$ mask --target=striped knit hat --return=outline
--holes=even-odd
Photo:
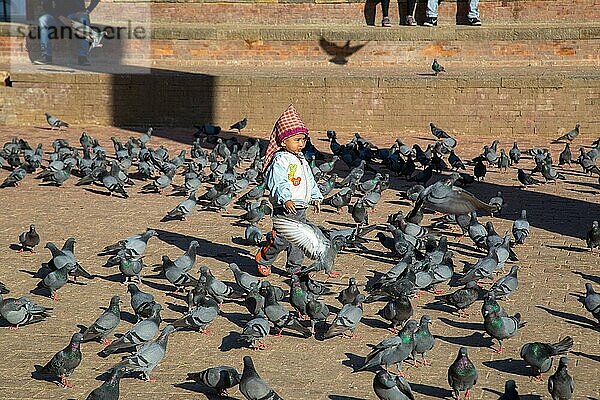
[[[274,125],[266,152],[263,171],[267,169],[276,152],[282,148],[281,143],[288,138],[300,134],[309,135],[309,132],[292,104],[290,104],[287,109],[283,112]]]

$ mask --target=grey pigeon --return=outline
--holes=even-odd
[[[184,272],[186,272],[192,269],[196,261],[197,249],[199,245],[199,242],[193,239],[190,243],[186,252],[175,260],[174,261],[175,266]]]
[[[588,248],[592,251],[596,248],[600,247],[600,227],[598,221],[593,221],[592,225],[589,231],[587,232],[586,237],[586,244]]]
[[[82,358],[82,354],[80,350],[80,344],[83,337],[82,333],[75,333],[72,337],[69,344],[62,350],[56,353],[46,365],[42,367],[36,366],[36,371],[41,374],[46,375],[50,375],[58,378],[63,387],[75,387],[66,378],[70,376],[81,362]]]
[[[495,350],[501,355],[503,351],[502,341],[514,336],[518,333],[518,329],[524,326],[525,322],[521,321],[521,315],[518,313],[513,316],[500,316],[493,310],[486,309],[484,312],[484,326],[486,333],[499,342],[499,348]]]
[[[20,252],[27,250],[33,253],[35,247],[40,243],[40,239],[39,235],[36,230],[34,224],[31,224],[28,231],[22,232],[19,236],[19,242],[21,246]]]
[[[2,299],[0,294],[0,315],[10,324],[12,328],[16,329],[20,326],[29,324],[44,320],[45,318],[50,316],[50,311],[53,308],[46,308],[33,302],[26,297],[21,297],[17,299],[13,298]]]
[[[569,375],[568,370],[569,359],[566,357],[561,357],[559,361],[559,365],[555,373],[548,378],[548,390],[553,400],[569,400],[573,397],[574,387],[573,378]]]
[[[518,147],[517,142],[513,142],[513,146],[509,151],[509,158],[511,159],[511,163],[518,164],[521,158],[521,153]]]
[[[48,113],[46,111],[44,114],[46,118],[46,120],[51,127],[52,131],[56,128],[67,127],[69,126],[69,124],[63,121],[58,118],[54,117]]]
[[[446,179],[435,183],[425,188],[419,195],[415,208],[419,209],[422,205],[431,210],[449,214],[465,214],[474,211],[488,211],[486,212],[496,211],[497,207],[482,202],[470,193],[462,189],[452,185],[452,179]]]
[[[557,179],[564,180],[567,178],[565,176],[561,174],[553,168],[550,162],[543,162],[541,166],[541,172],[543,177],[545,178],[546,182],[553,181],[554,183]]]
[[[221,366],[217,367],[212,367],[197,373],[187,373],[187,380],[192,380],[216,391],[221,396],[227,396],[227,390],[238,385],[241,379],[241,375],[234,367],[226,366]]]
[[[273,225],[275,230],[280,233],[289,241],[300,248],[304,254],[315,261],[312,265],[302,268],[301,273],[306,273],[312,271],[323,271],[332,277],[336,277],[340,274],[333,271],[336,256],[345,243],[345,237],[335,237],[331,240],[327,239],[319,228],[313,225],[300,222],[287,217],[277,217],[273,219]]]
[[[135,284],[131,283],[128,286],[128,291],[131,296],[131,306],[135,314],[139,320],[150,317],[152,314],[152,310],[155,304],[154,298],[151,294],[141,291]]]
[[[434,59],[432,64],[431,67],[434,72],[434,73],[436,76],[441,72],[445,72],[445,68],[436,60],[438,59]]]
[[[407,320],[411,318],[414,312],[410,299],[405,295],[400,295],[400,296],[389,301],[380,312],[380,315],[387,320],[391,322],[390,328],[393,332],[397,332],[397,326],[403,326]]]
[[[525,241],[529,234],[530,225],[527,218],[526,210],[522,210],[520,218],[514,221],[512,228],[512,233],[516,244],[524,244]]]
[[[410,386],[406,379],[400,376],[396,376],[385,370],[381,370],[374,376],[373,383],[373,389],[379,400],[415,400]]]
[[[435,337],[430,333],[429,326],[432,322],[432,318],[428,315],[423,315],[420,320],[418,328],[414,334],[414,341],[413,358],[416,362],[415,354],[421,354],[422,360],[423,365],[431,365],[426,359],[426,353],[434,348],[435,341]]]
[[[136,347],[148,342],[154,338],[159,331],[159,327],[161,320],[160,312],[161,308],[160,304],[154,304],[152,308],[152,313],[148,318],[138,322],[128,331],[103,349],[101,353],[104,355],[108,355],[118,350],[127,348]]]
[[[401,363],[410,357],[414,350],[415,343],[414,340],[414,333],[417,327],[417,322],[414,320],[409,320],[396,335],[385,339],[373,347],[373,349],[367,356],[363,365],[358,370],[360,371],[382,365],[386,369],[391,365],[396,364],[399,372]]]
[[[247,244],[256,246],[260,244],[262,240],[263,235],[261,231],[257,226],[253,225],[249,225],[245,228],[244,235],[244,240],[245,240]]]
[[[218,304],[222,304],[225,298],[230,297],[234,292],[233,288],[220,280],[213,275],[211,270],[206,266],[202,266],[200,270],[201,274],[201,278],[205,278],[205,287],[207,294],[214,298]],[[259,286],[259,281],[255,283]]]
[[[46,288],[50,290],[51,296],[54,300],[58,300],[57,290],[66,284],[68,280],[68,266],[63,266],[63,267],[51,272],[47,275],[38,283],[37,288]]]
[[[136,353],[126,358],[121,362],[112,367],[111,370],[114,370],[122,368],[128,372],[141,372],[144,379],[150,381],[150,375],[152,371],[164,357],[166,352],[169,335],[176,331],[173,325],[167,325],[156,339],[140,347]]]
[[[585,285],[586,291],[586,295],[584,299],[584,305],[587,311],[591,312],[594,318],[598,319],[598,323],[600,326],[600,294],[595,292],[591,283],[587,282]]]
[[[339,335],[347,336],[347,331],[351,332],[351,337],[355,337],[354,333],[358,327],[363,314],[362,304],[365,299],[365,295],[359,294],[356,297],[353,303],[345,304],[338,313],[327,330],[324,335],[325,340]]]
[[[27,173],[26,169],[22,167],[18,167],[10,173],[0,185],[0,188],[4,188],[14,186],[18,186],[20,182],[24,179]]]
[[[204,334],[209,334],[209,332],[206,328],[217,316],[219,312],[219,307],[217,302],[210,297],[205,296],[195,301],[195,307],[190,310],[181,318],[173,322],[173,326],[176,328],[188,328],[193,329]]]
[[[457,281],[461,284],[465,284],[471,281],[478,281],[484,278],[491,278],[494,272],[500,268],[498,257],[497,253],[492,251],[486,256],[478,260],[474,265],[470,266],[464,276]]]
[[[299,314],[300,317],[303,317],[307,315],[307,307],[308,303],[311,299],[310,294],[301,287],[298,275],[293,274],[291,278],[290,303]]]
[[[184,221],[186,221],[189,214],[192,212],[196,205],[197,200],[196,197],[196,192],[192,191],[187,199],[181,202],[173,209],[167,213],[167,217],[175,219],[178,218]]]
[[[576,124],[574,129],[571,130],[566,133],[555,140],[555,142],[563,141],[567,140],[568,141],[573,141],[579,134],[580,128],[580,124]]]
[[[491,311],[495,312],[497,316],[503,317],[507,317],[508,315],[504,309],[500,305],[496,300],[496,296],[494,292],[490,290],[485,294],[483,304],[481,309],[482,317],[486,318],[485,315]]]
[[[102,385],[95,389],[87,396],[86,400],[118,400],[120,393],[120,380],[123,376],[125,372],[123,369],[114,369],[111,374],[107,381],[105,381]]]
[[[525,343],[521,348],[520,353],[521,358],[529,365],[532,367],[533,371],[532,376],[538,380],[542,380],[542,374],[550,370],[551,366],[552,366],[553,356],[566,354],[573,345],[574,344],[573,339],[569,336],[567,336],[560,341],[554,344],[538,342]]]
[[[508,274],[499,279],[494,283],[490,289],[490,291],[493,291],[498,299],[506,299],[517,290],[518,286],[517,271],[518,273],[518,266],[513,266]]]
[[[98,254],[100,255],[117,254],[121,250],[125,250],[128,255],[134,255],[141,256],[145,252],[148,242],[150,238],[157,235],[156,230],[149,229],[142,233],[134,235],[109,246],[107,246]]]
[[[162,259],[162,267],[165,275],[167,279],[171,284],[175,286],[175,292],[178,292],[182,290],[186,287],[192,286],[196,286],[198,281],[186,272],[176,266],[174,262],[167,256],[163,254]]]
[[[572,160],[572,155],[570,145],[571,144],[567,142],[564,149],[563,150],[559,155],[559,166],[561,165],[568,164],[570,167]]]
[[[314,337],[315,333],[315,329],[316,323],[321,322],[325,322],[330,313],[328,306],[324,302],[314,298],[311,298],[306,306],[307,314],[311,322],[311,332]]]
[[[123,283],[127,283],[132,281],[133,277],[137,278],[138,283],[141,283],[141,272],[144,266],[142,259],[144,257],[138,257],[128,258],[123,251],[123,253],[118,255],[119,261],[119,270],[125,278]]]
[[[266,348],[263,339],[269,335],[270,327],[269,321],[263,317],[257,317],[247,322],[242,331],[241,338],[250,344],[251,348],[256,349],[262,349]]]
[[[243,289],[246,293],[250,291],[252,283],[259,283],[259,279],[241,270],[238,265],[234,263],[230,263],[228,266],[232,272],[234,276],[236,282],[239,287]]]
[[[310,330],[302,325],[295,316],[294,314],[286,310],[277,300],[273,286],[269,286],[266,291],[265,300],[265,307],[264,311],[266,316],[278,331],[278,335],[281,335],[281,333],[284,328],[288,328],[296,331],[300,333],[305,337],[309,337],[311,334]]]
[[[517,390],[517,386],[515,381],[513,380],[507,380],[505,383],[505,387],[504,392],[500,397],[498,400],[520,400],[520,397]]]
[[[496,196],[492,197],[489,202],[490,205],[495,207],[497,211],[493,211],[496,216],[500,214],[505,204],[504,205],[504,200],[500,191],[498,191]]]
[[[91,324],[83,333],[83,342],[99,339],[104,345],[108,345],[111,341],[106,338],[108,337],[120,322],[120,305],[121,301],[119,296],[113,296],[110,301],[110,304],[106,311]]]
[[[252,358],[249,356],[243,356],[244,368],[239,384],[239,390],[247,400],[283,400],[259,375],[255,368]]]
[[[448,382],[454,393],[454,398],[458,400],[460,391],[466,391],[465,398],[469,398],[471,388],[477,383],[478,373],[476,368],[469,358],[467,349],[462,346],[459,350],[458,356],[448,369]]]
[[[260,290],[260,285],[257,283],[251,283],[251,289],[248,293],[245,298],[244,303],[249,312],[255,317],[264,317],[265,298],[261,295]]]
[[[348,286],[341,291],[337,297],[338,301],[343,305],[353,303],[356,297],[360,292],[357,285],[356,279],[353,277],[349,278]]]
[[[446,304],[451,305],[457,308],[459,316],[464,316],[469,314],[465,310],[476,301],[479,297],[479,292],[477,284],[475,281],[469,281],[464,288],[461,288],[452,293],[446,295],[436,296],[435,298],[440,301]]]

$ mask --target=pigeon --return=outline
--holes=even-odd
[[[496,300],[496,296],[494,292],[490,290],[485,294],[483,303],[481,311],[482,317],[486,318],[485,315],[491,311],[495,312],[497,316],[504,317],[508,317],[508,315],[504,309],[500,305]]]
[[[120,321],[120,306],[121,301],[119,296],[113,296],[110,301],[110,304],[106,311],[96,319],[94,323],[89,326],[83,333],[83,337],[82,342],[86,342],[98,339],[105,345],[109,345],[111,341],[107,338],[117,326]]]
[[[309,273],[301,273],[296,275],[299,275],[301,285],[303,289],[317,296],[327,295],[332,294],[331,289],[324,284],[320,282],[316,281],[311,278]]]
[[[159,331],[159,327],[161,320],[160,312],[162,307],[158,304],[154,304],[152,308],[152,314],[146,319],[137,322],[131,329],[116,340],[112,342],[101,351],[101,355],[108,355],[113,353],[118,350],[127,348],[140,346],[148,342],[154,338]]]
[[[588,248],[592,251],[596,248],[600,248],[600,227],[598,221],[593,221],[591,228],[587,233],[586,236],[586,244]]]
[[[244,300],[244,304],[250,313],[255,317],[265,317],[264,313],[265,299],[260,292],[260,285],[257,283],[251,283],[251,289],[246,296]]]
[[[340,335],[346,336],[347,331],[351,331],[351,337],[355,337],[354,333],[356,330],[363,314],[362,303],[365,299],[364,295],[360,294],[355,297],[355,302],[344,305],[332,322],[330,326],[324,335],[325,340]]]
[[[580,124],[575,124],[575,128],[556,139],[555,142],[565,141],[566,140],[570,142],[574,140],[579,134],[580,130]]]
[[[184,272],[186,272],[192,269],[196,261],[197,249],[200,243],[196,240],[192,240],[189,245],[185,253],[176,259],[174,261],[175,266]]]
[[[125,372],[123,369],[119,368],[112,371],[110,377],[102,385],[95,389],[87,396],[86,400],[118,400],[119,398],[120,390],[119,386],[120,384],[120,380],[123,376]]]
[[[51,375],[59,378],[61,384],[65,387],[75,387],[67,379],[74,371],[81,362],[82,358],[82,354],[80,350],[80,344],[83,338],[83,334],[79,333],[75,333],[72,337],[69,344],[62,350],[56,353],[46,365],[42,367],[36,366],[36,372],[37,372],[43,375]]]
[[[479,292],[477,284],[475,281],[469,281],[463,288],[459,289],[452,293],[446,295],[436,296],[436,300],[441,301],[441,302],[452,306],[457,308],[459,316],[465,316],[469,314],[465,310],[475,302],[479,297]]]
[[[541,183],[542,182],[534,178],[530,175],[526,174],[523,170],[519,168],[517,172],[517,177],[519,181],[523,186],[524,187],[526,187],[530,185],[536,185]]]
[[[53,300],[58,300],[57,291],[59,289],[67,283],[69,267],[65,265],[63,267],[51,272],[47,275],[38,283],[37,288],[46,288],[50,290],[51,296]]]
[[[494,293],[496,298],[501,299],[507,299],[517,290],[518,286],[517,271],[518,273],[518,266],[513,266],[508,274],[504,276],[499,279],[491,286],[490,291]]]
[[[306,317],[307,313],[306,307],[311,298],[310,294],[302,288],[300,284],[299,277],[294,273],[291,278],[290,303],[293,307],[299,314],[301,318]]]
[[[499,262],[498,253],[492,250],[488,255],[483,258],[479,259],[474,265],[470,266],[464,276],[459,279],[457,283],[464,284],[471,281],[477,281],[484,278],[490,278],[495,271],[500,268]]]
[[[431,365],[425,358],[427,352],[433,349],[435,343],[435,339],[429,330],[429,326],[432,322],[432,318],[428,315],[423,315],[420,320],[418,328],[414,334],[414,347],[412,357],[416,362],[415,354],[421,354],[422,358],[422,362],[424,366]]]
[[[128,291],[131,295],[131,306],[133,310],[139,321],[143,318],[147,318],[151,316],[154,305],[157,304],[154,300],[154,298],[151,294],[143,292],[134,284],[130,283],[128,286]]]
[[[234,276],[236,282],[239,287],[246,293],[250,291],[252,283],[259,283],[259,279],[255,277],[246,272],[241,270],[238,265],[234,263],[230,263],[228,266],[232,272]]]
[[[144,266],[142,259],[144,257],[136,257],[128,258],[123,251],[123,253],[118,255],[119,261],[119,270],[124,277],[124,283],[128,283],[132,281],[134,276],[137,278],[138,283],[141,283],[141,271]]]
[[[458,356],[448,369],[448,382],[453,391],[453,397],[458,400],[460,391],[466,391],[465,398],[469,398],[471,388],[477,383],[478,373],[476,368],[469,358],[467,349],[462,346],[459,350]]]
[[[6,286],[4,283],[0,282],[0,294],[5,294],[10,293],[10,291]]]
[[[565,180],[567,178],[566,177],[555,170],[549,162],[543,162],[541,168],[541,172],[543,177],[545,178],[546,182],[553,181],[554,183],[557,179],[561,180]]]
[[[561,165],[568,164],[570,167],[572,160],[572,155],[570,147],[570,143],[566,142],[568,143],[565,143],[565,147],[561,153],[559,155],[559,166]]]
[[[273,218],[273,225],[275,230],[280,233],[291,243],[299,247],[306,256],[316,261],[312,265],[302,268],[301,273],[306,273],[312,271],[323,271],[331,277],[336,277],[340,274],[332,271],[337,254],[343,246],[345,242],[345,238],[341,236],[335,237],[331,240],[327,239],[319,228],[311,224],[306,224],[284,216]]]
[[[33,253],[35,247],[40,243],[40,239],[39,235],[36,230],[34,224],[31,224],[28,231],[22,232],[19,236],[19,242],[21,246],[20,252],[27,250]]]
[[[567,336],[560,341],[554,344],[538,342],[527,343],[523,345],[520,351],[520,356],[526,363],[532,367],[533,371],[532,375],[538,380],[542,380],[542,374],[548,372],[552,365],[552,358],[553,356],[566,354],[573,345],[573,339],[569,336]]]
[[[261,243],[263,234],[262,233],[259,227],[258,227],[254,225],[249,225],[245,228],[244,235],[244,239],[247,244],[252,245],[258,246]]]
[[[444,68],[437,60],[438,59],[434,59],[432,64],[431,67],[434,72],[434,73],[436,76],[441,72],[446,72]]]
[[[275,292],[273,285],[266,288],[265,299],[265,306],[264,311],[266,316],[278,331],[279,336],[285,327],[296,331],[307,337],[311,336],[310,330],[302,325],[295,316],[294,314],[286,310],[278,301]]]
[[[476,163],[474,167],[474,171],[473,172],[475,177],[478,181],[480,180],[484,180],[487,172],[487,168],[483,162],[483,157],[477,157],[475,160]]]
[[[555,373],[548,378],[548,390],[553,400],[569,400],[573,397],[574,387],[573,378],[569,375],[568,370],[569,359],[566,357],[560,357],[558,368]]]
[[[495,206],[496,210],[494,213],[495,216],[501,215],[500,214],[504,205],[504,200],[500,191],[498,191],[496,196],[492,197],[489,202],[489,205],[494,206]]]
[[[247,400],[283,400],[259,375],[255,368],[252,358],[249,356],[243,356],[244,368],[239,384],[239,390]]]
[[[164,357],[166,352],[169,335],[176,331],[173,325],[166,325],[156,339],[150,342],[145,344],[138,349],[136,353],[126,358],[122,361],[111,368],[112,371],[123,368],[127,372],[141,372],[143,379],[151,381],[150,376],[153,370]]]
[[[397,332],[397,326],[403,326],[407,320],[409,320],[413,315],[414,311],[409,298],[405,295],[400,295],[400,296],[389,301],[380,312],[380,315],[387,320],[391,322],[389,329],[393,332]]]
[[[151,229],[147,229],[144,233],[134,235],[118,242],[112,245],[107,246],[97,255],[102,255],[117,254],[121,250],[125,250],[128,255],[134,255],[141,256],[145,252],[149,239],[154,236],[157,236],[157,232]]]
[[[315,327],[317,322],[325,322],[330,313],[328,306],[324,302],[317,299],[311,297],[306,307],[307,313],[311,323],[311,332],[314,337],[315,333]]]
[[[173,322],[173,326],[178,329],[181,328],[188,328],[193,329],[201,333],[206,334],[210,333],[206,328],[217,316],[219,312],[219,307],[217,302],[213,298],[206,296],[200,296],[200,298],[194,301],[195,307],[190,310],[181,318]]]
[[[489,212],[498,210],[496,206],[490,205],[482,202],[469,192],[457,187],[453,186],[451,178],[435,183],[425,188],[420,194],[415,206],[416,210],[424,205],[427,209],[443,213],[460,215],[461,214],[466,214],[473,211],[485,211]]]
[[[187,199],[181,202],[173,209],[167,213],[166,218],[180,219],[186,221],[188,216],[193,210],[195,208],[197,199],[196,198],[196,192],[192,191]]]
[[[450,135],[447,133],[442,129],[438,127],[433,123],[428,124],[430,125],[431,133],[439,139],[450,138]],[[434,60],[434,64],[436,61],[438,60]]]
[[[518,164],[521,158],[521,153],[518,147],[517,142],[513,142],[513,146],[509,151],[509,157],[512,163],[517,164]]]
[[[21,166],[12,171],[5,179],[0,186],[0,188],[4,188],[14,186],[18,186],[20,182],[24,179],[27,174],[27,170],[23,167]]]
[[[381,369],[374,377],[373,382],[373,389],[379,400],[415,400],[410,386],[406,379],[400,376],[396,376],[389,372]]]
[[[237,129],[238,131],[238,133],[247,126],[247,118],[243,118],[243,119],[235,123],[230,126],[230,129]]]
[[[51,130],[53,130],[56,128],[67,127],[70,125],[69,124],[63,121],[58,118],[54,117],[48,113],[44,113],[47,123],[51,126]]]
[[[208,295],[215,299],[218,304],[222,304],[225,298],[231,297],[234,292],[233,288],[220,280],[213,275],[211,270],[206,266],[202,266],[200,270],[201,275],[199,282],[202,282],[204,279],[204,287]],[[255,283],[259,285],[258,279]],[[195,289],[191,291],[193,293]]]
[[[466,170],[466,168],[464,164],[460,158],[455,154],[454,150],[452,150],[448,156],[448,160],[453,170],[460,170],[458,169]]]
[[[186,287],[192,286],[196,286],[198,281],[182,269],[178,268],[176,264],[166,255],[162,255],[162,267],[165,275],[167,279],[175,288],[175,292],[181,291]]]
[[[354,277],[350,277],[348,283],[348,287],[341,290],[336,299],[343,305],[353,303],[356,297],[360,292],[357,285],[356,279]]]
[[[21,297],[17,299],[13,298],[2,299],[0,294],[0,314],[11,326],[11,328],[16,329],[20,326],[38,322],[41,321],[50,316],[50,311],[53,308],[46,308],[35,303],[26,297]]]
[[[95,30],[91,27],[75,20],[67,19],[74,31],[77,36],[83,38],[90,43],[88,50],[88,55],[92,49],[99,47],[103,47],[102,40],[108,33],[104,30],[99,32]]]
[[[594,318],[598,319],[598,323],[600,326],[600,294],[595,292],[591,283],[587,282],[585,285],[586,291],[586,295],[583,302],[585,307],[587,311],[591,312]]]
[[[197,373],[187,373],[187,380],[192,380],[216,391],[221,396],[227,396],[227,390],[238,385],[241,379],[241,375],[234,367],[226,366],[221,366],[217,367],[212,367]]]
[[[414,333],[417,327],[417,322],[414,320],[409,320],[396,335],[385,339],[374,346],[372,350],[367,356],[363,365],[356,371],[363,371],[381,365],[386,369],[391,365],[396,364],[399,370],[402,362],[410,357],[414,350]]]
[[[264,338],[268,336],[270,329],[270,325],[268,320],[263,317],[257,317],[247,322],[242,331],[241,338],[250,344],[251,348],[256,349],[262,349],[267,348],[263,341]]]
[[[527,217],[526,210],[522,210],[520,218],[514,221],[512,228],[512,233],[515,240],[515,245],[523,244],[528,236],[529,234],[529,230],[530,226]]]
[[[486,333],[499,342],[499,348],[496,350],[498,354],[502,354],[503,350],[502,341],[516,335],[519,329],[525,325],[525,322],[521,321],[521,315],[518,313],[511,317],[507,316],[503,317],[498,315],[495,311],[486,309],[484,312],[484,326]]]

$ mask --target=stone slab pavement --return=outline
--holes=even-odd
[[[186,222],[159,222],[162,217],[180,201],[180,197],[138,193],[142,181],[129,188],[130,199],[105,196],[100,188],[73,186],[77,179],[71,178],[61,187],[46,186],[29,175],[18,188],[0,189],[0,280],[12,290],[9,296],[29,295],[35,301],[54,308],[53,317],[34,325],[0,330],[0,377],[0,397],[4,399],[84,399],[91,390],[101,384],[100,376],[121,358],[118,354],[103,359],[96,355],[103,345],[93,342],[82,345],[83,361],[72,377],[75,389],[63,389],[52,383],[31,378],[35,363],[43,365],[54,353],[64,347],[79,325],[89,325],[106,307],[111,296],[118,294],[123,297],[122,321],[115,332],[125,332],[131,325],[129,297],[115,270],[101,267],[106,258],[95,255],[105,246],[149,227],[159,230],[160,237],[151,239],[144,261],[148,265],[158,264],[163,253],[176,258],[193,238],[200,241],[198,265],[209,265],[217,277],[232,282],[226,263],[237,262],[244,270],[253,271],[252,257],[258,248],[238,244],[244,228],[235,224],[243,210],[231,207],[222,214],[198,208]],[[405,367],[417,399],[450,398],[446,372],[461,345],[467,346],[480,375],[472,397],[479,399],[496,399],[506,380],[514,378],[524,399],[549,398],[545,382],[530,382],[518,352],[527,341],[555,342],[569,334],[576,342],[570,354],[577,399],[599,399],[600,330],[576,298],[584,292],[584,282],[593,282],[600,291],[600,257],[585,250],[584,235],[592,221],[600,216],[598,179],[585,176],[575,167],[562,169],[568,180],[525,190],[517,187],[515,168],[503,173],[492,167],[485,181],[469,189],[485,201],[501,190],[507,204],[502,216],[492,219],[499,234],[508,230],[522,208],[526,208],[533,228],[525,246],[517,248],[520,286],[511,303],[502,303],[512,313],[520,312],[527,324],[516,337],[505,341],[505,352],[500,355],[489,349],[489,338],[482,338],[483,326],[478,303],[472,307],[469,318],[460,318],[443,309],[427,306],[434,298],[429,292],[414,300],[415,319],[428,312],[433,318],[432,332],[438,337],[430,356],[432,367]],[[121,381],[121,399],[212,399],[216,396],[202,393],[198,386],[184,381],[187,373],[223,364],[241,368],[243,355],[252,354],[259,372],[285,399],[306,400],[328,399],[337,400],[376,399],[371,387],[373,376],[371,372],[352,373],[354,366],[359,366],[372,345],[390,335],[377,312],[384,303],[364,305],[365,315],[354,340],[336,338],[325,341],[288,336],[267,338],[267,350],[253,352],[235,340],[247,316],[241,304],[227,301],[220,316],[210,325],[210,336],[188,331],[175,333],[169,341],[166,357],[154,372],[155,384],[128,377]],[[39,280],[31,276],[50,255],[42,246],[48,240],[60,245],[70,236],[77,238],[75,253],[83,266],[98,277],[78,285],[68,284],[60,290],[59,302],[29,293]],[[0,143],[22,136],[33,145],[42,142],[47,152],[53,138],[63,137],[76,146],[83,128],[112,151],[111,135],[124,139],[139,132],[110,127],[78,126],[59,132],[40,127],[1,127]],[[375,239],[366,245],[372,252],[362,254],[343,252],[336,261],[341,278],[326,279],[334,291],[342,289],[351,275],[363,286],[374,271],[385,272],[394,262]],[[144,272],[144,290],[151,292],[164,307],[163,319],[175,319],[183,299],[165,294],[166,283],[148,268]],[[369,221],[384,224],[387,214],[411,208],[396,195],[408,183],[395,177]],[[150,145],[165,145],[172,153],[189,147],[192,131],[185,129],[157,129]],[[31,222],[37,225],[43,241],[34,254],[16,252],[11,247]],[[470,159],[495,138],[486,135],[470,136],[457,134],[460,157]],[[464,261],[473,262],[476,253],[469,240],[448,232],[458,271]],[[309,218],[326,226],[349,226],[353,219],[344,211],[339,216],[325,206],[322,213]],[[523,149],[536,145],[548,146],[550,137],[500,137],[500,147],[508,149],[516,138]],[[397,134],[407,143],[430,144],[432,137],[426,128]],[[364,134],[378,146],[390,145],[395,137]],[[312,133],[317,148],[329,152],[323,131]],[[574,148],[597,139],[592,134],[581,134]],[[555,161],[563,145],[550,145]],[[279,283],[286,279],[274,273],[268,280]],[[229,391],[232,399],[244,398],[236,389]],[[325,299],[332,307],[339,307],[333,295]],[[519,164],[531,169],[532,161],[527,157]],[[269,229],[270,220],[260,222],[263,232]],[[348,140],[351,133],[340,133],[340,141]],[[2,181],[10,172],[3,168],[0,173]]]

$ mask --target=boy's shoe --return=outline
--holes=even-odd
[[[474,26],[481,26],[482,24],[479,18],[468,18],[468,21],[469,25]]]
[[[259,273],[263,276],[267,276],[271,274],[271,269],[270,265],[272,264],[274,260],[270,262],[266,261],[266,253],[273,243],[273,234],[272,232],[265,245],[258,251],[255,257],[255,261],[257,262],[257,269]]]
[[[91,64],[88,58],[84,56],[79,56],[78,59],[78,65],[81,66],[90,66]]]
[[[390,27],[392,26],[390,21],[389,17],[384,17],[382,20],[382,27]]]
[[[260,275],[265,276],[265,277],[270,275],[271,273],[271,267],[269,266],[258,264],[257,265],[257,270]]]
[[[33,64],[38,65],[49,65],[53,63],[52,57],[48,55],[42,54],[42,55],[40,58],[33,61]]]
[[[431,27],[436,26],[437,26],[437,17],[427,17],[423,24],[425,26]]]
[[[406,25],[411,26],[416,26],[417,24],[416,20],[415,19],[412,15],[408,15],[406,18]]]

